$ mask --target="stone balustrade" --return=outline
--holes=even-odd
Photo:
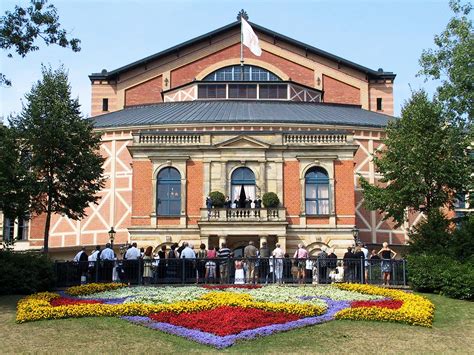
[[[202,138],[200,134],[183,134],[151,133],[141,133],[134,136],[134,143],[137,144],[163,145],[176,145],[180,146],[185,145],[200,145]]]
[[[289,145],[325,145],[344,144],[348,142],[348,135],[344,134],[323,134],[325,133],[318,134],[314,134],[310,133],[306,134],[303,133],[301,134],[284,134],[284,144]]]
[[[271,222],[286,221],[285,208],[270,208],[268,209],[264,208],[260,209],[250,208],[233,208],[229,209],[221,208],[213,208],[209,210],[204,208],[201,211],[201,221],[220,222]]]

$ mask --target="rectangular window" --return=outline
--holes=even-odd
[[[276,85],[272,84],[268,85],[266,84],[262,84],[260,85],[259,86],[259,98],[262,99],[287,99],[287,85],[285,84]]]
[[[229,98],[244,99],[256,99],[257,95],[256,96],[257,90],[256,85],[248,84],[230,84],[229,87]]]
[[[109,110],[108,99],[109,98],[103,98],[102,101],[102,111],[107,111]]]
[[[5,241],[11,241],[15,240],[19,241],[23,240],[27,240],[28,232],[28,219],[19,218],[17,219],[13,219],[5,218],[4,223],[3,237]]]
[[[382,98],[377,98],[377,111],[382,111],[383,107],[382,109]]]
[[[217,99],[226,98],[226,85],[199,85],[198,88],[198,98],[201,99]]]

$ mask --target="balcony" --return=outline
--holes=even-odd
[[[201,212],[201,222],[207,221],[210,222],[286,222],[286,215],[285,208],[254,209],[252,208],[234,208],[230,209],[220,208],[213,208],[209,210],[202,207]]]

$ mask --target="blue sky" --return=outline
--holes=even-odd
[[[11,60],[4,52],[0,57],[1,72],[11,79],[14,85],[10,88],[0,88],[0,118],[21,111],[23,96],[41,76],[41,62],[56,67],[62,64],[68,69],[73,95],[79,97],[84,115],[90,115],[90,82],[87,75],[104,69],[112,70],[235,21],[236,15],[242,7],[247,11],[251,21],[272,30],[373,69],[382,68],[396,73],[394,94],[396,115],[400,114],[400,107],[409,96],[411,89],[423,87],[429,92],[434,92],[437,83],[416,77],[419,67],[418,60],[423,49],[434,47],[433,37],[444,29],[452,14],[447,1],[389,1],[385,0],[371,1],[303,1],[299,0],[247,1],[226,0],[212,1],[92,0],[57,0],[53,2],[58,10],[61,23],[73,36],[81,39],[82,52],[74,53],[68,49],[41,45],[40,51],[30,53],[25,59],[15,55]],[[17,4],[27,4],[27,1],[0,0],[0,10],[2,14]]]

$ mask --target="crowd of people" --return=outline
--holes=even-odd
[[[133,243],[123,250],[122,259],[118,259],[109,243],[102,250],[99,246],[88,256],[84,247],[78,252],[73,260],[78,266],[82,282],[99,277],[102,281],[117,281],[131,283],[174,283],[181,282],[235,284],[273,283],[324,284],[338,282],[369,282],[369,272],[377,267],[383,276],[383,285],[389,285],[392,271],[392,260],[397,255],[385,242],[379,251],[372,250],[370,254],[368,248],[363,244],[348,248],[342,259],[338,259],[334,251],[323,246],[318,255],[312,257],[301,243],[292,256],[284,252],[278,242],[272,251],[265,241],[258,249],[251,240],[243,250],[243,255],[236,257],[224,242],[220,248],[214,247],[207,249],[205,244],[200,244],[198,249],[194,250],[194,244],[183,242],[180,246],[176,243],[168,247],[163,244],[155,255],[152,246],[138,249],[137,244]]]

